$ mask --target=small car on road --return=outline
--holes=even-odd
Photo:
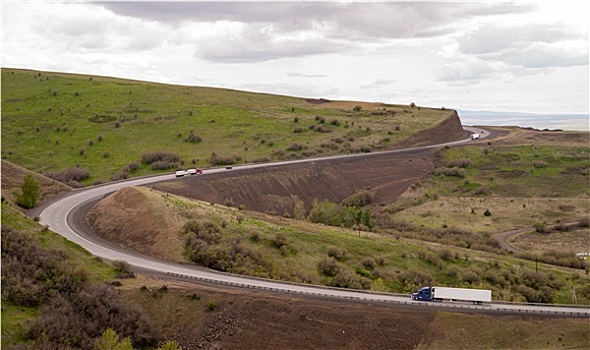
[[[201,169],[197,168],[191,168],[186,171],[186,173],[192,176],[193,175],[203,174],[203,171]]]
[[[175,174],[176,178],[183,177],[187,174],[187,172],[182,170],[177,170]]]

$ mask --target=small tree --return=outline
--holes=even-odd
[[[95,341],[95,349],[100,350],[133,350],[130,337],[127,337],[119,341],[119,337],[113,329],[109,328],[102,334],[101,338]]]
[[[371,213],[369,209],[368,209],[364,211],[362,215],[362,224],[368,228],[370,231],[372,228],[371,217]]]
[[[32,208],[36,205],[39,198],[40,191],[40,187],[39,182],[35,180],[31,174],[29,174],[24,178],[24,182],[21,188],[22,193],[17,196],[17,204],[22,207],[26,209]]]

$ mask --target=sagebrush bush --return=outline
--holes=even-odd
[[[191,132],[187,138],[186,137],[185,142],[196,143],[201,142],[202,140],[202,138],[200,136],[196,135]]]
[[[327,255],[339,261],[345,260],[347,257],[349,253],[347,249],[342,247],[333,246],[329,246],[327,250]]]
[[[151,169],[154,170],[163,170],[175,168],[177,167],[177,163],[176,162],[162,161],[156,161],[151,164]]]
[[[175,163],[179,161],[180,161],[180,157],[176,154],[168,152],[152,152],[148,153],[145,153],[142,155],[141,162],[147,164],[151,164],[155,162],[164,162]]]
[[[229,157],[221,157],[216,154],[217,153],[212,153],[209,163],[213,166],[222,165],[231,165],[236,163],[240,161],[243,157],[236,155]]]
[[[86,170],[76,167],[72,167],[56,172],[50,172],[45,174],[45,176],[73,187],[78,187],[83,186],[79,182],[87,179],[90,177],[90,173]]]
[[[450,168],[458,167],[459,168],[464,168],[469,167],[472,163],[472,161],[468,158],[460,158],[462,159],[452,160],[447,162],[446,166]]]
[[[361,190],[350,196],[341,201],[342,205],[356,207],[358,208],[366,206],[374,202],[373,201],[375,196],[375,192],[367,189]]]
[[[340,270],[337,262],[335,258],[331,257],[329,258],[325,258],[319,261],[318,263],[318,267],[321,273],[327,276],[332,277],[336,276],[339,272]]]
[[[95,339],[107,329],[111,328],[123,337],[130,337],[134,346],[139,348],[155,346],[158,338],[150,321],[143,310],[137,305],[127,303],[114,288],[105,284],[99,284],[91,287],[89,286],[72,295],[59,294],[52,296],[48,303],[41,308],[38,317],[31,322],[27,337],[53,349],[69,348],[93,349]]]
[[[465,169],[457,167],[447,168],[449,167],[444,167],[442,168],[438,168],[434,170],[434,174],[437,175],[453,176],[463,178],[467,175]]]

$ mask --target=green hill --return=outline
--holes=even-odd
[[[87,184],[196,166],[201,167],[226,164],[301,158],[333,154],[364,152],[392,148],[419,132],[433,127],[450,118],[456,119],[456,126],[460,125],[455,111],[420,107],[319,99],[307,99],[213,88],[168,85],[101,77],[2,68],[2,158],[40,173],[56,172],[75,167],[83,173],[67,178]],[[142,156],[152,152],[166,152],[173,155],[155,164],[142,163]]]

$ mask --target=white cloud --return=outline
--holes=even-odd
[[[370,3],[354,2],[251,3],[203,2],[119,2],[105,3],[3,2],[2,7],[2,66],[106,75],[161,82],[250,89],[260,91],[301,96],[404,103],[477,109],[482,106],[513,110],[548,112],[552,110],[582,113],[588,111],[588,3],[580,1],[567,1],[562,4],[486,2],[407,3],[393,2]],[[551,96],[559,97],[559,102],[551,101]]]
[[[496,74],[497,70],[495,69],[489,64],[485,62],[477,60],[470,61],[472,62],[455,63],[442,66],[437,76],[437,80],[454,82],[459,81],[469,81],[469,83],[477,83],[482,80],[492,77]]]

